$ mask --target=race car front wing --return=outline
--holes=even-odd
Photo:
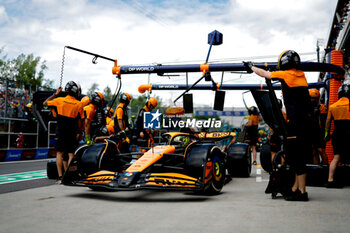
[[[190,176],[179,173],[148,173],[144,174],[139,172],[126,172],[122,173],[107,171],[103,170],[92,174],[83,179],[75,181],[70,181],[63,179],[63,184],[73,186],[83,186],[88,187],[92,189],[116,191],[129,191],[145,189],[159,189],[166,190],[189,191],[198,191],[203,190],[204,184],[201,180]]]

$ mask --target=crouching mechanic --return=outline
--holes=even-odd
[[[152,97],[148,100],[146,101],[145,106],[141,109],[139,110],[136,122],[137,128],[137,133],[138,139],[142,140],[146,143],[142,143],[144,144],[139,146],[142,146],[149,147],[153,145],[154,141],[154,137],[153,136],[154,130],[150,129],[145,129],[144,126],[144,113],[153,111],[158,104],[157,99],[153,97]]]
[[[85,135],[86,143],[90,146],[94,144],[94,141],[95,137],[103,135],[102,128],[103,130],[106,126],[106,121],[104,112],[103,108],[104,102],[104,97],[102,93],[98,92],[94,92],[91,96],[90,100],[90,104],[84,107],[85,125]]]
[[[281,53],[278,60],[278,67],[280,71],[272,72],[271,73],[263,69],[256,67],[250,62],[244,62],[248,71],[252,71],[260,76],[268,79],[279,80],[281,84],[288,122],[287,125],[287,139],[285,145],[286,158],[295,172],[296,176],[294,184],[289,194],[284,195],[287,201],[308,201],[308,195],[306,191],[306,161],[307,157],[312,156],[312,146],[310,140],[310,130],[312,110],[310,96],[308,90],[308,84],[303,71],[299,70],[300,60],[299,54],[292,50],[288,50]]]
[[[350,110],[349,106],[350,92],[350,79],[346,79],[341,86],[338,91],[338,96],[339,100],[330,106],[326,122],[326,131],[325,136],[328,141],[330,137],[329,132],[331,125],[331,121],[334,120],[334,129],[332,137],[332,142],[334,154],[334,157],[332,161],[329,166],[329,171],[328,182],[326,185],[327,188],[341,188],[342,186],[340,183],[334,180],[334,175],[338,164],[341,158],[350,156],[349,146],[348,146],[350,135]]]
[[[53,107],[57,117],[56,137],[55,148],[57,152],[56,160],[59,182],[62,178],[63,174],[63,154],[68,152],[68,166],[74,156],[74,152],[83,129],[81,120],[83,117],[83,106],[81,102],[76,99],[79,93],[78,86],[74,81],[69,81],[65,87],[65,91],[68,95],[66,97],[62,97],[56,98],[62,90],[61,86],[58,88],[55,94],[49,97],[43,104],[45,106],[49,106]]]

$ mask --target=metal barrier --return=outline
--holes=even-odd
[[[12,118],[8,118],[0,117],[0,123],[2,123],[6,124],[7,121],[7,131],[0,131],[0,135],[7,135],[7,149],[10,149],[11,147],[11,135],[16,135],[21,134],[25,136],[26,135],[32,136],[36,136],[36,148],[38,148],[39,127],[39,125],[37,121],[35,122],[36,124],[36,132],[32,133],[14,132],[11,131],[11,124],[14,122],[27,122],[28,124],[29,120],[28,119]]]
[[[48,124],[48,141],[47,148],[50,148],[50,138],[51,136],[55,136],[56,135],[55,133],[51,133],[51,124],[57,124],[57,121],[49,121]]]

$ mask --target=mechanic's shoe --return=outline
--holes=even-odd
[[[302,193],[298,190],[294,191],[296,192],[292,192],[292,194],[288,196],[285,197],[285,200],[288,201],[301,201],[305,202],[309,201],[308,194],[307,192],[303,193]]]
[[[56,181],[56,184],[62,184],[62,176],[57,178],[59,179]]]
[[[343,185],[340,184],[335,181],[330,181],[332,182],[328,181],[325,186],[327,187],[325,188],[334,188],[338,189],[343,188]]]
[[[253,165],[257,165],[257,162],[255,161],[253,161]]]

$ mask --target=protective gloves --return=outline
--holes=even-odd
[[[253,73],[252,66],[253,68],[253,63],[250,61],[245,62],[247,61],[243,61],[243,63],[247,70],[247,73]]]
[[[86,138],[86,142],[88,146],[92,146],[94,143],[91,139],[91,135],[88,134],[84,137]]]
[[[325,129],[325,138],[324,136],[325,141],[329,141],[330,139],[330,134],[328,129]]]

